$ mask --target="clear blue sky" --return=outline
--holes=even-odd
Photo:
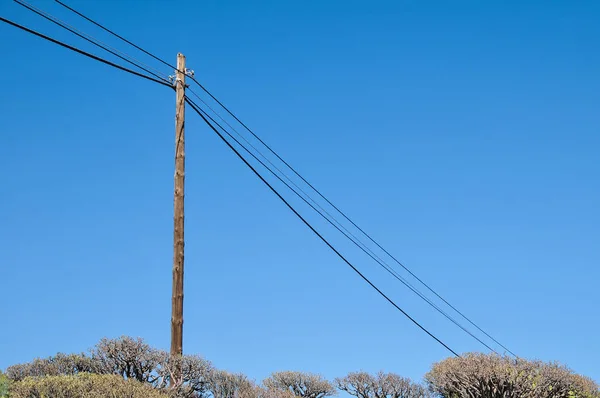
[[[416,273],[516,353],[525,357],[560,361],[583,373],[600,380],[598,330],[600,239],[600,77],[600,4],[596,1],[204,1],[70,1],[72,5],[172,62],[181,50],[198,77],[265,140]],[[0,79],[0,260],[2,284],[0,367],[59,352],[83,352],[104,336],[139,335],[157,347],[168,349],[171,287],[174,94],[167,89],[122,73],[2,24],[0,28]],[[259,380],[277,369],[311,370],[332,378],[354,370],[385,370],[420,379],[433,363],[449,354],[381,299],[304,227],[190,111],[187,122],[185,352],[201,354],[222,368],[243,372]],[[332,240],[405,309],[459,352],[481,350],[480,346],[412,296],[409,292],[325,228]],[[91,47],[9,1],[0,3],[0,14],[92,51]],[[130,49],[49,1],[30,1],[124,51]]]

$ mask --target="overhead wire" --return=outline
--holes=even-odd
[[[15,2],[25,8],[53,23],[70,32],[94,45],[127,62],[150,74],[155,77],[169,83],[168,78],[163,74],[153,72],[150,67],[119,51],[103,43],[97,39],[78,30],[48,13],[22,0],[12,0]]]
[[[175,70],[178,68],[170,64],[162,59],[147,51],[141,47],[123,37],[112,30],[95,21],[88,17],[71,7],[59,0],[54,0],[59,4],[72,12],[76,14],[100,28],[116,37],[156,60]]]
[[[303,223],[319,238],[358,275],[391,304],[413,323],[453,354],[458,357],[460,356],[457,352],[453,350],[439,338],[434,335],[399,306],[362,273],[342,254],[295,209],[244,157],[220,132],[217,128],[213,126],[206,116],[208,116],[193,101],[186,97],[186,101],[192,108],[204,121],[221,139],[251,170]]]
[[[404,278],[400,275],[387,263],[376,254],[367,246],[362,243],[358,238],[349,231],[315,201],[311,200],[314,204],[309,203],[309,201],[293,188],[268,166],[238,140],[221,125],[204,111],[205,116],[240,146],[274,176],[332,226],[383,268],[395,278],[447,319],[478,342],[491,351],[497,353],[494,349],[472,333],[417,289]],[[298,190],[306,195],[307,194],[266,158],[267,163],[268,162],[294,185]],[[209,109],[214,113],[214,110],[199,96],[199,100]],[[251,147],[264,157],[252,144],[245,140]],[[242,140],[245,137],[241,136]]]
[[[388,251],[371,236],[360,227],[306,179],[294,168],[242,121],[227,107],[219,100],[203,85],[193,76],[189,76],[202,90],[218,104],[232,117],[274,155],[278,159],[334,209],[356,228],[374,244],[420,283],[427,289],[469,323],[499,346],[512,355],[518,357],[514,353],[484,330],[462,312],[445,299]],[[171,67],[176,70],[178,69],[159,57],[151,53],[88,17],[59,0],[54,0],[58,3],[85,19],[148,55],[166,65]]]
[[[163,81],[125,67],[75,47],[48,36],[0,16],[0,21],[41,38],[90,58],[123,71],[168,87],[173,89],[173,86]]]
[[[256,134],[231,111],[202,85],[196,79],[192,78],[204,92],[205,92],[227,112],[231,116],[278,159],[325,201],[381,250],[406,271],[427,289],[459,315],[499,346],[516,358],[519,357],[517,355],[484,330],[473,321],[444,298],[387,250],[370,235],[366,232],[332,202],[306,179],[293,167],[286,161],[273,149]]]
[[[513,352],[484,330],[478,325],[444,298],[394,256],[359,226],[306,179],[294,168],[242,121],[227,107],[219,100],[203,85],[193,76],[189,76],[202,90],[218,104],[245,129],[272,153],[280,161],[334,209],[356,228],[381,250],[438,298],[469,323],[503,349],[515,357],[518,357]],[[59,4],[64,7],[90,22],[165,65],[177,70],[179,70],[171,64],[118,34],[112,30],[97,22],[59,0],[54,0]],[[179,71],[184,73],[186,71]]]

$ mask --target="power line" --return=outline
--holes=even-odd
[[[168,87],[173,88],[170,84],[165,83],[165,82],[143,74],[114,63],[95,55],[82,50],[33,30],[2,17],[0,17],[0,21],[39,37],[58,45],[105,64],[126,72]]]
[[[158,61],[171,68],[177,71],[177,67],[170,64],[162,59],[156,56],[137,45],[97,22],[88,17],[76,10],[64,3],[58,0],[55,0],[57,3],[71,11],[107,32],[127,43]]]
[[[372,242],[395,262],[399,265],[437,297],[468,322],[509,353],[515,357],[518,356],[485,331],[473,321],[451,304],[401,262],[359,226],[325,196],[287,162],[244,123],[206,88],[194,78],[192,77],[193,81],[216,102],[231,116],[274,155],[297,176],[334,209],[348,221]]]
[[[379,289],[357,269],[317,231],[268,183],[212,125],[196,107],[192,101],[186,98],[186,100],[192,107],[203,119],[252,170],[298,217],[343,260],[360,276],[381,295],[415,324],[456,356],[460,356],[415,320]],[[1,21],[42,38],[56,44],[116,68],[171,88],[172,86],[161,81],[121,66],[79,49],[11,21],[0,16]]]
[[[252,171],[296,216],[340,258],[349,266],[366,282],[406,317],[422,330],[453,354],[458,357],[460,356],[440,339],[434,335],[402,309],[363,274],[348,260],[322,235],[278,192],[241,154],[210,122],[205,116],[202,111],[193,101],[186,97],[186,101],[204,121],[221,139]]]
[[[281,182],[301,199],[324,219],[341,233],[348,239],[395,278],[447,319],[488,349],[493,352],[497,353],[494,349],[480,339],[467,329],[438,306],[400,275],[390,266],[363,243],[317,203],[309,197],[310,200],[320,209],[318,209],[286,182],[276,173],[238,140],[221,125],[203,110],[200,108],[204,115],[213,123],[218,127]],[[273,166],[305,195],[307,194],[300,188],[275,166]],[[210,106],[200,98],[201,102],[214,112]],[[264,157],[257,149],[250,144],[251,147]],[[267,158],[267,162],[272,164]]]
[[[380,249],[437,297],[468,322],[509,353],[515,357],[518,357],[514,353],[496,339],[486,332],[463,313],[445,299],[425,282],[415,274],[366,232],[361,228],[341,210],[326,197],[287,162],[274,150],[257,135],[231,111],[202,85],[196,79],[192,78],[199,86],[205,92],[214,100],[231,116],[274,155],[297,176],[315,192],[356,228]]]
[[[91,36],[81,32],[57,18],[48,13],[21,0],[13,0],[13,1],[38,15],[55,24],[83,39],[108,52],[123,60],[164,81],[168,83],[168,79],[155,73],[146,67],[140,62],[125,54],[125,56],[120,55],[118,50],[113,49]]]
[[[316,193],[341,215],[364,235],[381,250],[438,298],[468,322],[503,349],[515,357],[518,356],[489,334],[463,313],[445,299],[431,287],[408,268],[359,226],[306,179],[294,168],[287,162],[273,149],[265,142],[251,129],[244,123],[228,108],[220,101],[205,87],[196,79],[190,75],[191,80],[193,81],[208,95],[242,126],[274,155],[287,167]],[[177,68],[167,62],[159,57],[149,52],[99,23],[81,13],[59,0],[54,0],[59,4],[99,27],[162,63],[176,70]]]

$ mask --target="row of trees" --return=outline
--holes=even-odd
[[[100,398],[104,397],[159,398],[327,398],[341,391],[357,398],[423,398],[428,397],[459,398],[600,398],[599,386],[590,379],[576,374],[559,364],[508,358],[494,355],[470,354],[457,358],[450,358],[435,364],[425,378],[423,385],[392,373],[371,374],[364,372],[354,372],[330,382],[319,375],[303,372],[276,372],[259,384],[240,374],[231,373],[214,368],[210,362],[198,356],[185,356],[174,362],[166,352],[152,348],[141,340],[123,337],[115,340],[103,339],[87,354],[59,355],[9,367],[4,375],[0,374],[0,397],[8,393],[11,398],[45,397],[50,398]],[[173,376],[175,368],[182,369],[182,378],[176,381]],[[2,390],[3,376],[8,382],[9,389]]]

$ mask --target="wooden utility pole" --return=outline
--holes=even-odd
[[[185,123],[185,79],[186,75],[185,56],[179,52],[177,59],[177,68],[175,82],[176,89],[175,146],[174,204],[174,246],[173,269],[172,302],[171,333],[171,344],[170,353],[172,358],[176,359],[182,355],[183,324],[183,298],[184,276],[184,191],[185,169],[185,137],[184,133]],[[176,365],[174,377],[177,382],[180,378],[180,367]]]

